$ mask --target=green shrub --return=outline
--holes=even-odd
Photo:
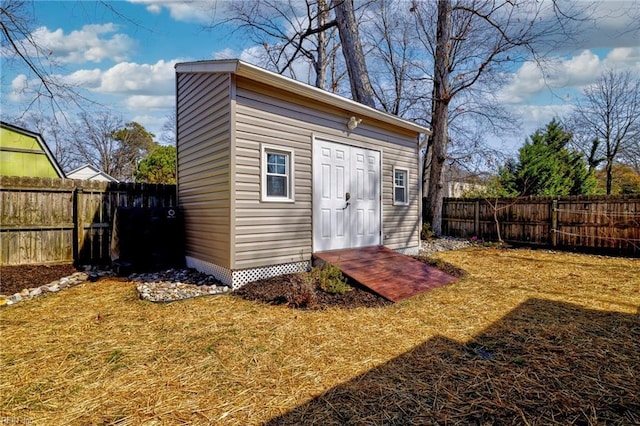
[[[428,240],[432,239],[435,235],[435,233],[431,228],[431,227],[430,223],[426,222],[424,223],[423,223],[420,236],[421,240]]]
[[[338,267],[325,262],[325,264],[321,267],[313,268],[310,274],[313,281],[316,282],[319,288],[328,293],[335,294],[344,294],[352,289],[347,282],[346,278]]]
[[[287,302],[294,307],[301,308],[311,308],[317,304],[317,297],[312,283],[304,279],[301,280],[291,287],[290,293],[286,295]]]

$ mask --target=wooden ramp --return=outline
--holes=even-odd
[[[456,278],[436,268],[382,246],[329,251],[325,252],[314,253],[315,258],[339,267],[345,275],[390,301],[397,302],[438,287],[454,282]]]

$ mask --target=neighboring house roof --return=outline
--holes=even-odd
[[[236,59],[230,60],[210,60],[180,63],[176,64],[175,68],[177,73],[197,73],[228,72],[260,82],[290,92],[309,98],[318,100],[330,105],[346,110],[357,115],[371,118],[415,132],[430,135],[432,131],[428,128],[387,113],[382,112],[362,104],[343,97],[258,67]]]
[[[5,175],[37,177],[51,177],[66,178],[65,174],[47,145],[41,135],[23,128],[1,121],[0,122],[0,128],[2,131],[0,139],[0,174]]]
[[[114,178],[108,174],[89,164],[80,167],[73,170],[67,174],[67,178],[74,179],[87,180],[102,181],[118,183],[118,180]]]

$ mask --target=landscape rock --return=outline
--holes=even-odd
[[[197,271],[193,269],[170,269],[165,271],[142,274],[131,274],[128,279],[138,283],[136,286],[140,299],[155,302],[170,302],[188,299],[201,296],[231,293],[231,288],[224,285],[214,277]]]
[[[85,281],[89,278],[89,275],[85,272],[77,272],[71,275],[73,276],[76,280]]]
[[[129,279],[138,283],[137,288],[141,299],[156,302],[170,302],[203,296],[230,293],[231,288],[222,284],[215,277],[199,272],[194,269],[183,268],[185,269],[172,269],[156,272],[132,274]],[[39,287],[24,289],[20,292],[9,296],[0,296],[0,307],[8,306],[49,293],[56,293],[66,288],[70,288],[88,281],[96,281],[100,278],[114,275],[113,271],[103,266],[85,266],[83,272],[76,272],[69,276],[61,278]]]
[[[444,236],[444,237],[430,239],[421,241],[421,246],[420,251],[429,255],[434,253],[452,250],[456,250],[469,247],[471,247],[475,244],[467,239],[460,238],[448,237]]]

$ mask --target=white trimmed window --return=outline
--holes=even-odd
[[[408,194],[408,170],[404,169],[394,168],[394,173],[393,198],[393,205],[409,205]]]
[[[292,149],[281,147],[262,144],[261,149],[262,164],[261,171],[262,201],[290,202],[294,202],[294,184],[293,180],[294,160],[294,153]]]

